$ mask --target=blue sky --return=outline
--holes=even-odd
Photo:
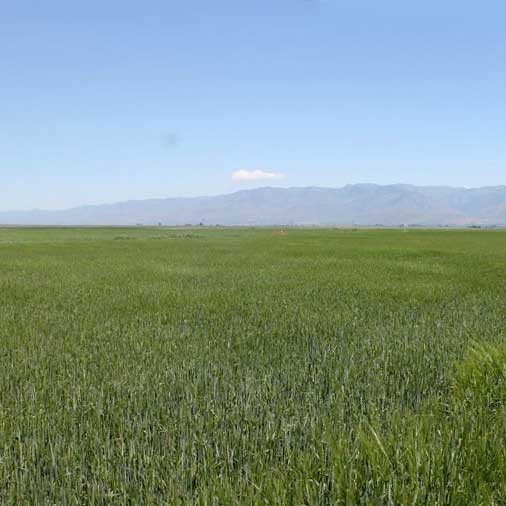
[[[477,186],[506,184],[506,7],[498,2],[423,2],[308,0],[89,1],[83,2],[18,0],[3,3],[0,15],[0,209],[57,208],[130,199],[222,193],[255,186],[337,186],[358,182]]]

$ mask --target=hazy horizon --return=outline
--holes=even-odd
[[[118,204],[129,202],[140,202],[156,200],[196,199],[210,197],[216,197],[232,195],[239,192],[253,192],[257,190],[270,189],[291,190],[312,189],[335,190],[356,186],[400,187],[429,188],[447,188],[455,190],[477,190],[493,188],[501,188],[506,187],[504,184],[490,185],[476,187],[445,185],[416,185],[409,183],[401,183],[397,182],[382,184],[370,182],[357,182],[353,183],[349,183],[339,186],[328,186],[312,185],[302,186],[280,185],[271,185],[267,184],[244,188],[237,188],[227,192],[217,193],[185,195],[164,195],[145,198],[141,197],[121,201],[109,201],[84,203],[69,207],[51,208],[38,208],[8,209],[4,210],[0,209],[0,213],[10,213],[38,211],[62,211],[89,207],[112,206]]]
[[[485,187],[472,189],[437,186],[355,184],[337,188],[316,186],[287,188],[267,186],[212,196],[134,200],[91,206],[82,206],[59,210],[37,210],[0,212],[0,225],[65,225],[69,226],[92,225],[102,226],[109,225],[133,226],[138,225],[235,225],[264,226],[281,224],[326,226],[354,224],[396,226],[403,224],[426,226],[506,225],[506,186]]]

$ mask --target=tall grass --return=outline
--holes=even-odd
[[[67,229],[0,230],[0,504],[181,505],[427,505],[506,504],[506,365],[504,283],[506,271],[506,234],[501,232],[289,230],[284,236],[271,230]]]

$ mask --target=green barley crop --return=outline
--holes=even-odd
[[[460,505],[506,505],[506,233],[499,231],[289,230],[282,234],[270,229],[6,229],[0,230],[0,505]]]

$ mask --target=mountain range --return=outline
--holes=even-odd
[[[374,225],[395,226],[403,224],[432,226],[441,225],[457,226],[476,225],[506,225],[506,186],[486,187],[473,189],[437,186],[423,187],[401,184],[387,185],[365,184],[355,184],[337,188],[309,187],[291,188],[265,187],[216,196],[138,200],[105,205],[85,206],[64,210],[47,211],[43,210],[0,212],[0,225],[124,225],[185,225],[202,223],[206,225],[320,225]]]

